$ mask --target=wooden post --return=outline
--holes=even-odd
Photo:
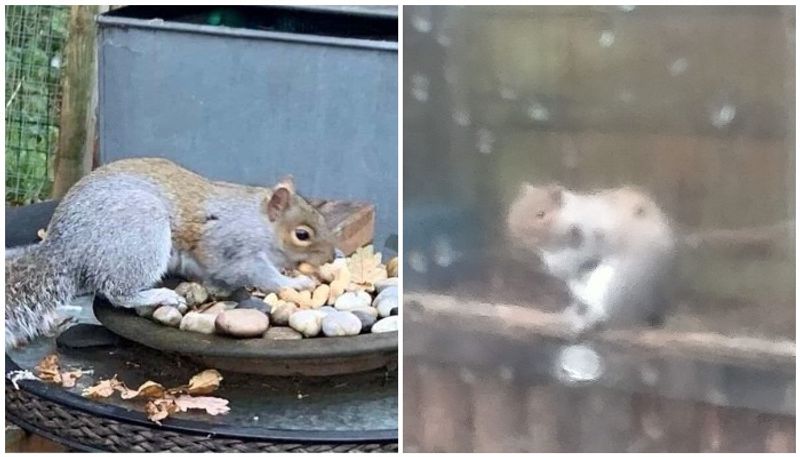
[[[71,6],[69,28],[69,34],[64,52],[66,64],[65,72],[62,78],[62,99],[58,148],[55,155],[55,173],[53,191],[53,198],[62,198],[72,185],[91,170],[95,141],[95,110],[97,103],[96,27],[94,17],[101,9],[96,5],[90,6]]]

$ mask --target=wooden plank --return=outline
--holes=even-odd
[[[95,109],[97,98],[96,80],[97,76],[96,48],[95,44],[96,30],[94,18],[98,11],[98,5],[82,6],[72,5],[70,13],[69,34],[65,48],[66,71],[62,81],[62,97],[59,138],[59,145],[55,158],[55,174],[52,197],[57,199],[63,197],[72,185],[76,183],[81,177],[90,172],[94,158],[95,136]]]
[[[678,332],[658,329],[604,331],[587,334],[582,341],[605,343],[624,352],[636,351],[653,355],[677,356],[689,359],[722,362],[735,365],[770,367],[793,371],[796,360],[796,345],[794,341],[746,337],[733,337],[714,333],[692,332]],[[450,326],[465,331],[476,327],[503,335],[511,339],[521,336],[527,338],[533,335],[550,338],[572,344],[575,340],[561,314],[541,312],[535,309],[497,303],[485,303],[468,299],[428,293],[406,292],[403,301],[418,303],[417,309],[422,309],[428,319],[441,322],[449,322]]]
[[[421,429],[420,452],[467,452],[472,451],[474,431],[472,421],[475,416],[470,401],[470,390],[467,382],[459,378],[458,371],[440,364],[426,362],[417,365],[416,370],[419,376],[417,381],[420,393],[418,397],[417,413],[413,418],[407,416],[404,420],[419,420]]]

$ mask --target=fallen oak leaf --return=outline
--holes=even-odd
[[[62,372],[61,375],[62,380],[61,383],[62,387],[70,388],[75,386],[78,378],[79,378],[84,374],[83,370],[77,369],[79,370],[74,370],[66,372]]]
[[[160,399],[155,399],[148,402],[145,406],[145,411],[149,420],[161,425],[160,421],[166,418],[171,414],[179,410],[178,409],[174,398],[162,398]]]
[[[92,398],[106,398],[111,396],[115,391],[119,391],[123,392],[128,390],[123,383],[116,379],[116,375],[111,379],[101,380],[96,384],[87,388],[82,391],[82,396]]]
[[[59,364],[58,356],[54,354],[51,354],[41,359],[34,369],[34,371],[41,381],[61,384],[62,380]]]
[[[374,290],[374,282],[387,278],[387,274],[386,267],[381,263],[382,253],[374,253],[374,249],[372,245],[359,248],[348,260],[347,266],[351,274],[350,282],[351,282],[369,291]]]
[[[166,390],[161,384],[150,381],[145,381],[137,390],[125,389],[120,395],[122,399],[147,398],[163,398]]]
[[[228,406],[229,400],[217,397],[201,396],[195,396],[183,395],[174,399],[176,405],[179,411],[184,412],[188,411],[190,409],[203,409],[208,414],[213,415],[226,414],[231,410]]]
[[[223,377],[217,370],[212,369],[208,369],[192,377],[189,382],[187,390],[190,395],[202,395],[210,393],[218,389]]]

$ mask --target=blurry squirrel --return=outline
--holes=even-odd
[[[307,276],[287,277],[281,270],[295,267],[302,262],[318,266],[334,258],[334,235],[320,212],[296,192],[291,178],[286,178],[271,189],[211,181],[168,160],[156,158],[137,158],[117,161],[98,168],[74,185],[56,208],[43,241],[6,257],[6,347],[15,347],[51,331],[56,323],[56,307],[69,303],[76,295],[95,292],[102,295],[116,306],[130,308],[160,305],[179,305],[186,301],[171,289],[154,287],[165,273],[176,274],[223,291],[246,286],[270,290],[286,287],[305,289],[313,287],[314,281]]]
[[[580,333],[602,325],[612,327],[649,323],[655,325],[661,323],[669,298],[671,274],[676,255],[676,240],[667,218],[652,199],[643,192],[629,186],[587,194],[579,194],[555,185],[537,187],[525,183],[508,211],[507,223],[510,239],[539,255],[549,272],[565,281],[573,297],[573,302],[564,312],[574,332]]]

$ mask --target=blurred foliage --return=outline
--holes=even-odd
[[[61,56],[68,32],[69,6],[6,6],[6,52],[5,56],[6,76],[6,125],[6,204],[28,204],[50,197],[53,177],[53,159],[58,142],[58,116],[60,101],[60,74],[64,63]]]

